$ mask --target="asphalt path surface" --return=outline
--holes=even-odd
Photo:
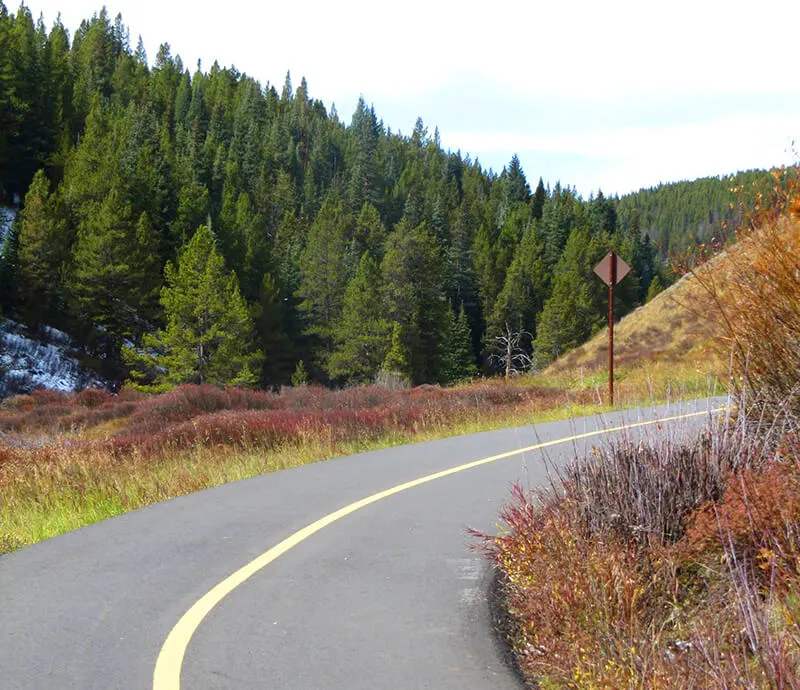
[[[228,594],[197,627],[182,662],[181,688],[392,689],[520,688],[493,633],[487,597],[491,570],[471,548],[467,527],[495,533],[498,513],[514,481],[530,487],[548,480],[547,462],[557,465],[600,444],[615,432],[518,454],[417,486],[367,505],[301,541]],[[229,575],[308,524],[358,500],[405,482],[489,456],[602,429],[719,407],[725,400],[715,399],[458,437],[365,453],[245,480],[162,503],[0,557],[0,689],[152,688],[156,659],[171,629],[194,603]],[[675,422],[639,427],[626,433],[632,437],[686,434],[710,422],[710,413]]]

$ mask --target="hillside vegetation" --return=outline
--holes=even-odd
[[[703,321],[693,322],[703,339],[681,345],[687,334],[659,336],[680,345],[677,352],[641,353],[640,363],[650,371],[659,358],[684,357],[693,362],[726,351],[735,396],[733,408],[697,439],[687,442],[678,435],[645,442],[626,440],[576,460],[547,488],[528,493],[517,487],[501,516],[506,526],[499,536],[482,535],[483,548],[498,568],[509,636],[519,666],[532,685],[542,688],[800,688],[800,363],[800,206],[795,177],[783,195],[784,202],[759,214],[734,248],[700,267],[673,289],[674,304],[690,302]],[[634,352],[637,333],[659,338],[648,312],[664,314],[664,306],[654,304],[627,318],[628,347]],[[596,342],[571,355],[572,363],[595,360],[600,346]],[[671,323],[686,323],[684,314]]]
[[[674,380],[705,379],[709,377],[725,381],[730,369],[730,351],[720,339],[723,334],[723,323],[712,296],[704,285],[703,276],[714,276],[715,284],[721,289],[730,289],[731,278],[726,266],[730,257],[741,255],[743,248],[735,245],[705,265],[694,269],[668,288],[615,323],[614,340],[616,386],[622,390],[667,378]],[[571,385],[601,380],[608,370],[608,328],[603,328],[589,340],[558,359],[541,372],[539,379]]]

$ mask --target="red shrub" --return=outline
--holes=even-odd
[[[16,414],[3,414],[0,418],[0,431],[6,432],[17,431],[22,427],[25,417],[24,413],[18,413]]]
[[[109,401],[111,397],[110,393],[105,389],[101,388],[87,388],[74,396],[72,400],[73,404],[89,408],[97,408]]]
[[[63,404],[49,403],[33,410],[26,414],[23,423],[26,428],[35,429],[56,429],[61,419],[70,415],[73,411],[73,407],[68,404]]]
[[[34,403],[38,407],[49,405],[59,405],[65,403],[69,397],[63,393],[53,390],[39,389],[32,392],[30,395]]]
[[[721,501],[716,504],[708,504],[696,512],[690,519],[690,526],[680,547],[681,556],[694,559],[732,549],[738,558],[752,563],[777,558],[779,567],[790,569],[795,576],[800,575],[800,562],[796,559],[800,551],[800,503],[796,500],[800,493],[800,473],[796,465],[771,463],[761,472],[750,470],[742,471],[729,485]]]
[[[129,402],[115,402],[115,399],[110,397],[108,403],[96,408],[88,408],[82,411],[75,413],[68,418],[60,421],[59,428],[65,430],[73,427],[78,428],[90,428],[113,419],[117,419],[130,416],[136,409],[135,403]]]
[[[36,400],[32,396],[25,394],[20,394],[7,398],[0,403],[0,409],[4,410],[9,409],[23,411],[31,409],[36,406]]]

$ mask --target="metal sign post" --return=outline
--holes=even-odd
[[[614,406],[614,388],[613,384],[614,352],[614,286],[624,278],[630,272],[630,266],[611,251],[603,258],[593,270],[608,286],[609,290],[608,324],[609,330],[609,395],[610,405]]]

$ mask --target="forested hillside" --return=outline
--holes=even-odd
[[[773,179],[767,171],[747,171],[728,177],[715,177],[665,184],[623,196],[618,202],[618,213],[623,222],[648,234],[659,249],[659,253],[664,258],[689,251],[696,245],[720,238],[728,233],[740,219],[740,203],[751,204],[760,190],[764,194],[770,192]]]
[[[522,333],[521,347],[541,365],[581,342],[604,322],[606,292],[591,268],[612,247],[634,268],[619,290],[619,314],[632,309],[667,280],[654,240],[667,252],[673,240],[723,217],[725,181],[670,186],[618,200],[598,195],[584,202],[568,185],[530,185],[516,155],[499,174],[483,169],[477,160],[441,148],[438,134],[418,119],[410,135],[394,132],[363,99],[347,119],[312,97],[304,78],[295,88],[289,75],[279,91],[231,68],[190,69],[163,44],[151,64],[140,39],[134,48],[121,17],[111,22],[105,10],[84,22],[72,37],[59,21],[49,30],[23,6],[12,15],[0,1],[0,199],[22,206],[0,256],[0,309],[35,332],[44,324],[59,328],[102,362],[105,376],[119,381],[132,374],[140,383],[232,383],[270,387],[309,379],[336,384],[370,381],[382,372],[417,382],[448,382],[503,363],[490,355],[497,336]]]

